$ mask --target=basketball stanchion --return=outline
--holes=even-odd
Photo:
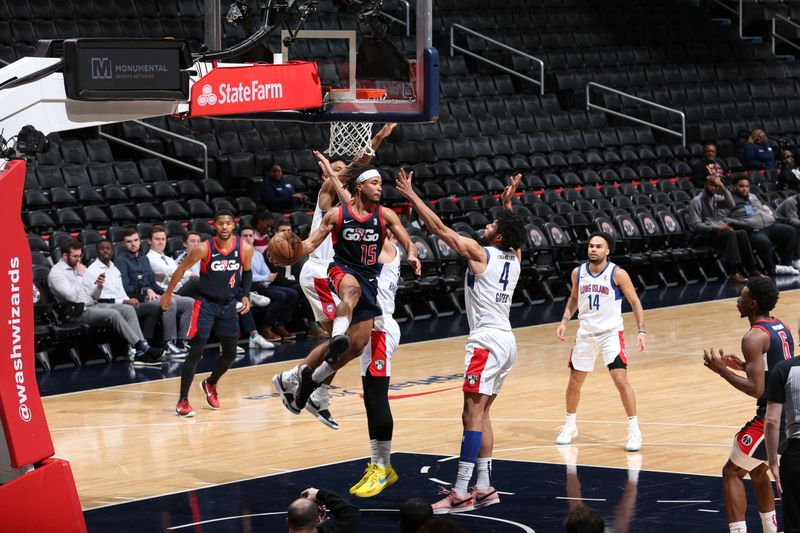
[[[31,257],[26,234],[20,215],[26,165],[24,161],[9,161],[0,174],[0,197],[4,198],[4,208],[0,218],[5,233],[0,255],[0,318],[6,333],[0,337],[0,421],[4,430],[0,442],[0,513],[3,531],[50,532],[84,532],[86,527],[69,462],[52,457],[54,450],[36,380],[34,353],[33,286]]]

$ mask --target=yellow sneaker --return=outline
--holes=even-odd
[[[358,489],[369,479],[373,471],[378,465],[370,462],[365,469],[363,477],[354,485],[349,489],[349,494],[355,494]]]
[[[389,464],[385,469],[375,465],[371,474],[359,488],[353,494],[358,497],[366,498],[375,496],[391,485],[395,483],[399,478],[394,469]]]

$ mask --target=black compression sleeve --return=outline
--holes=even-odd
[[[252,282],[252,270],[244,270],[241,277],[242,296],[249,298],[251,290]]]

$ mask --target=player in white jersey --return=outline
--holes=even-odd
[[[593,370],[597,354],[601,355],[620,396],[629,421],[629,429],[625,450],[636,451],[641,448],[642,438],[638,423],[634,391],[628,380],[621,306],[623,295],[631,305],[638,328],[637,343],[640,351],[646,350],[646,335],[643,310],[634,286],[627,272],[607,259],[614,249],[614,239],[606,233],[596,232],[591,235],[588,244],[588,261],[575,268],[571,274],[572,290],[556,335],[563,342],[567,325],[577,308],[579,327],[569,363],[570,376],[566,393],[566,421],[555,441],[560,445],[570,444],[578,434],[576,423],[576,412],[580,398],[581,388],[589,372]]]
[[[504,209],[493,222],[486,227],[481,244],[448,228],[414,191],[412,185],[412,176],[400,170],[396,184],[397,190],[410,201],[420,220],[449,247],[466,258],[468,267],[465,283],[465,296],[470,332],[466,345],[465,367],[463,389],[464,398],[462,416],[463,434],[457,479],[453,489],[444,490],[447,496],[432,505],[435,514],[463,512],[498,503],[500,498],[490,482],[491,458],[494,440],[490,416],[490,408],[516,360],[516,343],[509,319],[512,298],[520,273],[520,249],[526,238],[523,219],[513,213],[511,201],[522,174],[515,175],[502,195]],[[468,487],[477,464],[477,480],[474,488]]]
[[[360,357],[364,406],[366,410],[371,452],[371,459],[361,480],[350,488],[350,493],[363,498],[375,496],[398,480],[398,476],[392,467],[390,461],[393,421],[388,397],[393,355],[399,344],[400,338],[400,329],[393,317],[395,306],[395,295],[400,274],[400,255],[396,240],[391,232],[387,232],[386,243],[379,257],[382,267],[378,279],[378,302],[383,313],[380,317],[375,318],[370,340]]]

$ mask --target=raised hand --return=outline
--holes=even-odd
[[[413,171],[406,172],[402,167],[398,171],[395,187],[400,194],[405,198],[410,199],[415,196],[415,193],[412,185]]]
[[[312,153],[316,158],[319,166],[322,172],[322,179],[325,180],[335,176],[335,172],[332,168],[330,161],[319,151],[313,151]]]
[[[504,208],[510,210],[512,209],[512,200],[515,194],[517,188],[522,178],[522,174],[520,172],[514,176],[510,177],[510,184],[505,187],[501,195],[502,203]]]

